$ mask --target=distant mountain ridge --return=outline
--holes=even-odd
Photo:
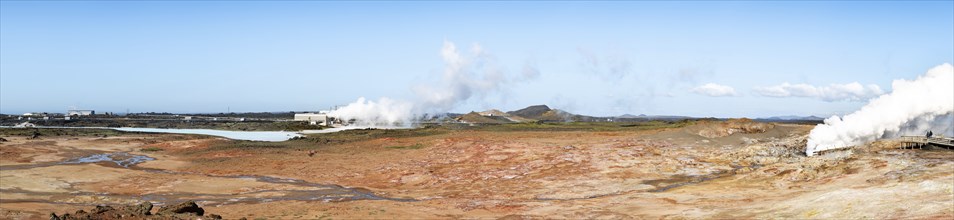
[[[662,115],[647,115],[643,114],[637,115],[628,114],[624,114],[624,115],[617,116],[614,118],[623,119],[640,119],[661,120],[673,120],[690,119],[694,117],[684,116]]]
[[[815,115],[809,116],[800,116],[790,115],[788,116],[776,116],[765,118],[757,118],[756,120],[778,121],[821,121],[825,119],[825,118],[814,116]]]
[[[482,124],[518,123],[527,122],[630,122],[659,120],[666,121],[674,121],[690,119],[698,119],[698,117],[683,116],[675,115],[654,115],[638,114],[640,115],[626,114],[615,116],[599,117],[575,114],[558,109],[553,109],[546,105],[532,105],[521,109],[506,112],[495,109],[491,109],[478,112],[472,112],[465,114],[458,114],[448,113],[447,115],[460,122]],[[789,115],[787,116],[777,116],[762,118],[757,118],[753,120],[772,122],[781,122],[790,121],[794,122],[821,121],[825,119],[817,116],[803,116]],[[720,118],[707,117],[710,119],[720,120]]]

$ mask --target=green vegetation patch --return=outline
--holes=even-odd
[[[691,120],[683,120],[679,121],[656,121],[634,122],[543,122],[471,125],[461,123],[427,124],[419,128],[409,129],[357,129],[328,133],[312,134],[302,137],[280,142],[242,141],[234,140],[220,142],[212,145],[206,151],[247,149],[277,149],[282,148],[308,150],[324,147],[383,138],[398,138],[421,137],[440,135],[462,131],[518,132],[523,131],[622,131],[643,130],[684,127],[695,122]],[[385,147],[389,149],[419,149],[427,146],[423,144],[416,144],[404,146],[398,145]]]
[[[359,141],[370,140],[380,138],[396,138],[419,137],[444,134],[449,132],[449,130],[443,126],[437,126],[429,125],[421,128],[409,129],[362,129],[348,130],[330,133],[310,134],[305,140],[318,138],[319,139],[337,143],[342,143]]]
[[[635,122],[548,122],[526,123],[515,123],[495,125],[479,125],[467,127],[462,127],[461,129],[471,130],[494,131],[616,131],[639,130],[646,130],[666,128],[676,128],[685,126],[694,123],[690,120],[681,120],[679,121],[657,121]]]
[[[147,148],[143,148],[139,151],[148,152],[152,152],[163,151],[163,149],[162,148],[154,147],[149,147]]]
[[[401,145],[395,146],[389,146],[386,148],[393,149],[419,149],[425,147],[425,145],[418,143],[419,144],[400,146]]]

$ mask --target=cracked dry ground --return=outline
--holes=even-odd
[[[214,176],[255,175],[300,179],[307,182],[347,186],[391,198],[411,198],[419,201],[364,200],[330,201],[269,200],[235,203],[198,202],[207,210],[227,218],[323,218],[346,219],[391,218],[565,218],[569,219],[694,218],[902,218],[954,219],[954,151],[894,149],[895,143],[881,141],[861,148],[833,152],[806,158],[802,152],[806,135],[812,126],[778,124],[767,130],[751,133],[729,133],[722,137],[702,136],[700,130],[711,129],[711,124],[695,124],[687,127],[649,130],[588,131],[505,131],[453,130],[425,135],[387,136],[340,142],[319,136],[273,144],[239,142],[220,139],[163,135],[112,137],[113,141],[95,138],[27,140],[18,136],[3,144],[3,165],[68,157],[77,151],[60,149],[80,142],[100,146],[99,151],[128,151],[157,158],[139,166],[200,174],[188,176],[150,176],[99,164],[71,165],[71,172],[104,172],[94,181],[77,181],[88,177],[70,176],[45,167],[3,173],[0,209],[3,218],[43,217],[51,211],[75,210],[105,199],[124,204],[149,199],[135,195],[155,192],[255,196],[244,191],[290,187],[218,178]],[[64,182],[70,187],[49,189],[42,196],[26,193],[30,181]],[[95,196],[68,196],[70,191],[105,192],[125,197]],[[67,204],[55,203],[57,199],[80,202]],[[38,180],[23,179],[26,171]],[[141,152],[145,148],[162,150]],[[137,141],[115,141],[123,138]]]

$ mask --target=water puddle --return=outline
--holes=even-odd
[[[693,184],[697,184],[712,180],[735,175],[739,169],[748,168],[756,169],[762,166],[757,164],[756,165],[746,166],[733,166],[733,169],[729,170],[724,170],[702,175],[674,175],[669,178],[649,180],[643,181],[643,184],[651,185],[657,187],[649,192],[663,192],[671,189]]]
[[[116,152],[113,153],[96,154],[84,157],[78,158],[73,159],[62,162],[62,164],[74,164],[89,163],[110,162],[122,167],[128,168],[133,165],[144,162],[149,161],[155,160],[156,159],[147,156],[139,155],[135,155],[124,152]]]

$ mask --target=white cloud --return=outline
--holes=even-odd
[[[759,95],[771,97],[800,97],[817,98],[827,102],[842,101],[862,101],[879,96],[884,93],[879,86],[873,84],[865,85],[856,82],[845,84],[831,84],[827,86],[817,86],[806,84],[789,84],[787,82],[779,85],[766,87],[757,87],[753,90]]]
[[[729,86],[716,84],[712,83],[708,83],[694,88],[690,91],[699,94],[713,97],[736,96],[737,94],[734,88]]]

